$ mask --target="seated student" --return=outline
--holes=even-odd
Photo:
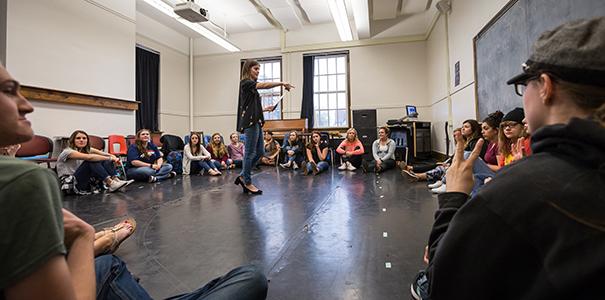
[[[532,48],[532,54],[523,67],[523,72],[508,81],[523,99],[527,122],[532,136],[532,149],[534,154],[501,169],[492,181],[471,198],[467,195],[473,187],[471,169],[479,153],[478,146],[467,160],[462,157],[463,147],[457,147],[453,163],[448,171],[447,193],[439,195],[439,207],[429,239],[429,266],[418,275],[410,288],[415,299],[587,299],[602,298],[605,273],[605,261],[599,253],[605,253],[605,64],[605,16],[593,19],[569,22],[541,35]]]
[[[231,169],[235,167],[233,160],[229,158],[229,156],[227,148],[223,142],[222,136],[218,133],[214,133],[211,138],[210,142],[206,149],[207,149],[211,156],[211,157],[215,162],[216,167],[222,169]]]
[[[245,151],[244,143],[241,142],[239,138],[239,133],[235,132],[230,135],[230,139],[231,143],[227,146],[228,148],[229,157],[232,159],[236,167],[240,168],[242,167],[243,159]]]
[[[184,146],[183,155],[183,162],[182,166],[183,170],[183,175],[196,174],[202,174],[206,172],[212,176],[217,176],[223,174],[218,169],[220,164],[211,159],[211,154],[205,149],[201,143],[201,135],[197,133],[191,133],[190,138],[190,142]]]
[[[423,173],[415,173],[412,166],[404,165],[402,171],[402,175],[407,176],[411,182],[420,181],[428,181],[434,183],[427,186],[431,189],[440,187],[443,183],[439,181],[441,181],[446,171],[449,166],[449,160],[445,162],[436,166],[435,168]],[[464,141],[464,137],[461,133],[463,128],[457,128],[453,130],[453,137],[460,135]]]
[[[303,155],[304,146],[298,135],[297,131],[293,131],[289,133],[288,138],[284,140],[281,151],[283,152],[285,162],[279,165],[283,168],[292,168],[295,170],[299,168],[299,164],[301,164],[304,159],[304,153]]]
[[[508,165],[517,160],[532,153],[531,150],[526,141],[530,141],[527,138],[527,133],[524,127],[523,121],[525,117],[523,108],[517,107],[504,116],[500,124],[500,129],[498,137],[498,146],[499,154],[497,155],[498,161],[498,165],[501,167]]]
[[[329,164],[326,160],[328,155],[328,146],[326,142],[321,140],[321,136],[319,132],[315,131],[312,134],[310,141],[305,148],[306,158],[306,162],[303,167],[303,171],[304,175],[308,175],[310,173],[316,175],[329,168]]]
[[[363,160],[362,167],[364,174],[368,170],[378,173],[394,168],[396,166],[395,155],[395,150],[396,146],[395,141],[389,138],[389,134],[390,130],[386,127],[382,126],[384,127],[380,127],[378,132],[379,138],[373,142],[372,149],[373,156],[374,160],[369,163]]]
[[[133,182],[132,180],[127,181],[123,181],[117,178],[114,164],[121,163],[120,159],[115,156],[97,149],[90,147],[89,138],[88,134],[81,130],[76,130],[71,135],[68,142],[68,147],[63,150],[58,157],[56,166],[58,175],[61,182],[62,189],[65,181],[71,182],[74,180],[66,178],[71,177],[75,179],[73,186],[70,185],[70,191],[64,190],[69,193],[74,192],[78,194],[91,192],[92,184],[95,180],[102,181],[107,187],[109,192],[114,192],[124,187]]]
[[[275,165],[277,159],[280,151],[280,146],[278,142],[273,139],[273,133],[270,131],[265,131],[264,138],[264,153],[260,159],[260,163],[267,165]]]
[[[127,157],[130,166],[127,170],[127,176],[135,180],[152,182],[161,181],[176,176],[176,173],[172,171],[172,165],[164,163],[162,156],[156,145],[153,144],[150,137],[150,131],[146,129],[142,129],[137,132],[135,143],[128,148]]]
[[[361,142],[357,136],[357,131],[353,128],[348,128],[346,137],[337,148],[336,152],[341,155],[341,166],[337,169],[342,170],[346,170],[353,171],[360,167],[362,163],[362,156],[365,151],[363,146]]]
[[[0,201],[0,234],[4,243],[0,250],[0,263],[2,270],[0,281],[0,299],[114,299],[122,297],[145,300],[151,298],[133,277],[122,260],[112,255],[104,255],[94,259],[93,243],[95,235],[94,228],[62,207],[62,199],[56,176],[52,171],[15,158],[0,156]],[[34,136],[26,115],[33,111],[33,106],[21,95],[19,83],[13,79],[4,68],[0,66],[0,147],[26,142]],[[190,294],[181,295],[176,299],[265,299],[267,291],[267,279],[253,266],[238,267]]]

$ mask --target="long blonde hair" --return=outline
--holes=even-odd
[[[227,153],[227,149],[224,143],[223,143],[221,135],[218,133],[214,133],[212,136],[210,143],[211,148],[214,156],[218,158],[222,157],[223,156]],[[214,141],[214,137],[217,136],[221,137],[218,144],[217,145]]]
[[[346,140],[350,142],[354,142],[359,141],[358,134],[355,128],[352,127],[347,130]],[[349,132],[351,132],[355,133],[355,139],[352,141],[349,140]]]

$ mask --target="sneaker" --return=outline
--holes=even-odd
[[[158,178],[154,176],[150,176],[148,181],[149,183],[153,183],[159,181],[156,179]]]
[[[171,171],[169,174],[168,178],[173,178],[178,174],[174,171]]]
[[[292,168],[295,170],[297,170],[299,167],[297,163],[296,162],[292,162]]]
[[[122,188],[128,184],[126,181],[116,180],[111,180],[113,181],[109,184],[108,191],[110,192],[114,192]]]
[[[436,188],[431,189],[431,192],[437,194],[441,194],[446,192],[446,186],[447,185],[443,184],[442,185]]]
[[[288,167],[288,164],[286,163],[282,163],[278,165],[281,165],[279,166],[285,169],[289,168]]]
[[[410,291],[413,298],[417,300],[428,299],[428,294],[429,282],[425,271],[420,271],[415,277],[410,286]]]
[[[440,180],[439,180],[432,184],[429,184],[428,187],[430,189],[434,189],[439,187],[443,185],[443,182]]]
[[[338,167],[339,170],[346,170],[348,166],[348,162],[344,162],[346,163],[342,163],[341,166]]]
[[[351,171],[355,171],[357,168],[353,166],[350,162],[347,162],[347,170]]]
[[[124,187],[129,185],[133,183],[135,181],[132,179],[130,180],[125,180],[127,181],[119,180],[119,181],[127,183],[124,185]]]

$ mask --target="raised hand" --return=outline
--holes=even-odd
[[[468,159],[464,159],[464,141],[461,135],[456,135],[456,152],[451,165],[446,173],[447,182],[446,189],[447,192],[461,192],[469,195],[472,190],[474,181],[473,176],[473,167],[474,163],[479,156],[484,140],[480,139],[476,144]]]

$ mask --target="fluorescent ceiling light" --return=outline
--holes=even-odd
[[[353,40],[351,29],[347,14],[345,5],[344,0],[328,0],[329,7],[333,18],[337,28],[341,41],[349,41]]]
[[[179,17],[179,16],[174,13],[173,7],[160,0],[143,0],[148,4],[152,6],[161,12],[175,19],[192,30],[198,33],[229,51],[232,52],[237,52],[242,51],[226,39],[216,33],[197,23],[192,23]]]

